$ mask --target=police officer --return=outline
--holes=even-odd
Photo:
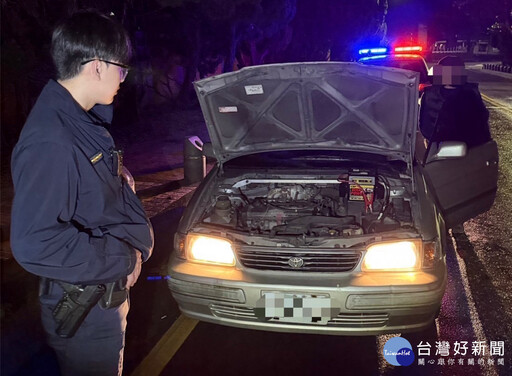
[[[128,289],[135,284],[141,271],[141,264],[150,257],[153,247],[152,228],[139,200],[123,176],[122,155],[116,148],[107,128],[112,118],[112,103],[120,85],[126,77],[132,50],[126,31],[113,19],[93,11],[75,13],[53,31],[51,52],[58,74],[58,79],[49,81],[42,91],[25,124],[12,156],[12,171],[15,193],[12,210],[11,243],[14,257],[28,271],[41,277],[40,300],[43,324],[49,343],[56,352],[62,375],[121,375],[126,319],[129,307]]]

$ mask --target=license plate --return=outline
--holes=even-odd
[[[272,320],[274,321],[296,323],[309,323],[326,325],[331,318],[337,316],[340,311],[340,305],[327,296],[306,294],[273,293],[264,293],[263,297],[256,302],[255,315],[261,320],[268,321]]]

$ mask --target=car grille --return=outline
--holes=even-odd
[[[245,267],[263,270],[296,271],[305,272],[347,272],[353,270],[358,263],[361,256],[360,251],[314,249],[301,249],[297,248],[289,249],[248,246],[244,246],[237,250],[238,258]]]
[[[388,314],[384,313],[340,313],[335,317],[331,319],[328,323],[333,325],[346,327],[349,328],[355,328],[378,327],[385,326],[389,320]]]
[[[233,306],[224,305],[216,304],[210,304],[209,306],[211,311],[214,316],[219,317],[240,320],[258,321],[258,319],[255,315],[253,309],[249,308]]]
[[[389,319],[388,313],[339,313],[338,315],[327,322],[327,326],[332,326],[350,328],[374,328],[386,326]],[[245,321],[258,321],[253,309],[249,308],[216,304],[210,304],[210,310],[214,316],[224,318]],[[280,323],[279,319],[275,318],[266,322],[270,324],[275,323]]]

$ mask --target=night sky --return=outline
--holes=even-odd
[[[435,2],[431,1],[427,6],[423,0],[389,0],[389,5],[387,19],[389,35],[398,36],[401,32],[408,31],[415,31],[419,22],[426,22],[431,19],[431,15],[434,11],[434,6]]]

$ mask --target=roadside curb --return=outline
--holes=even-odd
[[[141,196],[141,200],[147,215],[151,219],[160,214],[179,207],[187,205],[199,183],[192,185],[182,186],[176,189],[166,191],[160,194],[143,198]]]
[[[483,69],[501,72],[504,73],[512,73],[512,66],[508,65],[486,63],[485,63],[482,65]]]

